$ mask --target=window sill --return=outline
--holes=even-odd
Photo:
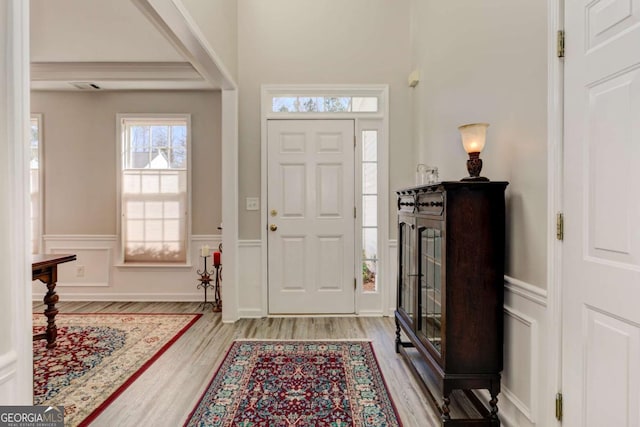
[[[121,263],[113,265],[115,266],[113,267],[125,269],[131,268],[136,269],[157,269],[155,268],[164,269],[175,269],[179,270],[186,269],[192,269],[194,265],[190,264],[183,264],[161,263]]]

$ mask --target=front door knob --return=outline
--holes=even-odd
[[[276,231],[278,227],[277,226],[276,224],[271,224],[269,227],[270,230],[272,231]]]

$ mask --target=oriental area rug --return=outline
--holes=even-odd
[[[64,406],[64,426],[86,426],[139,376],[191,326],[202,315],[193,314],[60,314],[56,317],[57,330],[57,348],[46,350],[46,340],[34,341],[34,404],[46,406]],[[34,334],[44,332],[47,319],[41,314],[33,314]]]
[[[393,427],[402,425],[386,387],[370,342],[362,341],[235,341],[205,391],[199,402],[186,421],[184,426],[287,427]]]

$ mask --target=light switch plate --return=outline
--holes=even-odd
[[[246,210],[249,211],[254,211],[259,210],[259,198],[257,197],[247,197],[246,200]]]

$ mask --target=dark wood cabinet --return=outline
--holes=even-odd
[[[508,182],[471,182],[459,181],[409,188],[398,191],[398,298],[395,316],[397,328],[396,351],[403,355],[426,392],[433,407],[439,413],[443,426],[499,426],[497,399],[500,389],[500,373],[503,367],[503,288],[505,244],[505,190]],[[491,397],[488,407],[482,404],[473,390],[487,389]]]

